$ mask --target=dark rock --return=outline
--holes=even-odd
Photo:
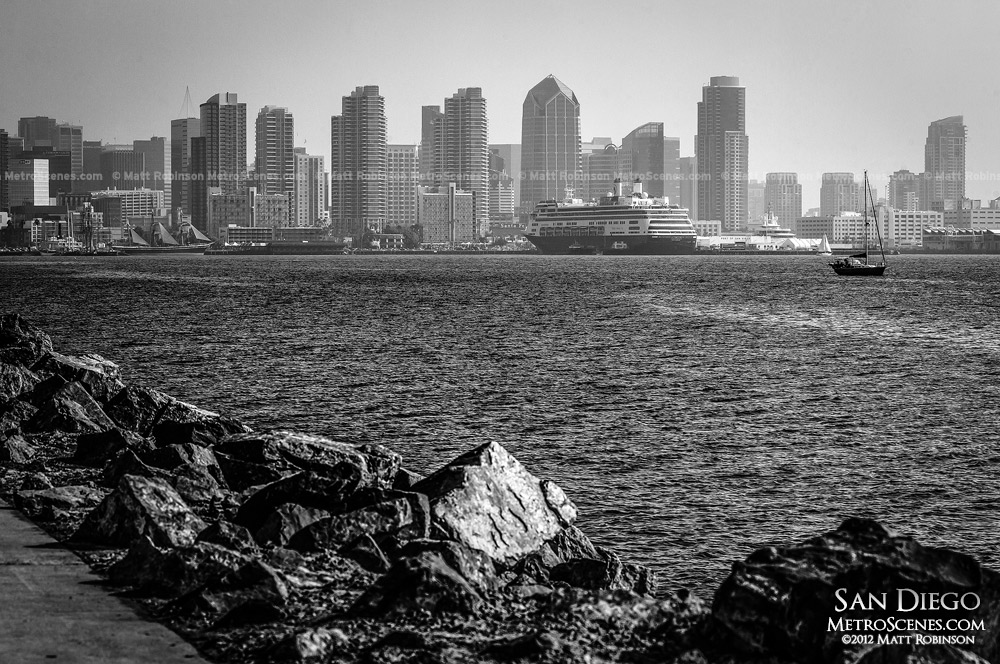
[[[760,549],[735,566],[716,594],[713,610],[715,629],[713,643],[728,652],[813,662],[878,661],[898,661],[899,649],[858,659],[858,654],[842,646],[839,632],[828,630],[828,619],[983,619],[988,632],[977,634],[976,642],[967,650],[991,662],[1000,656],[997,633],[1000,617],[1000,576],[968,556],[947,550],[924,547],[910,538],[894,535],[873,520],[847,519],[839,529],[790,547]],[[981,608],[974,610],[896,612],[896,599],[899,588],[917,592],[976,594]],[[886,611],[850,607],[838,612],[837,588],[850,601],[858,592],[864,597],[886,593],[890,600]]]
[[[172,470],[184,464],[199,465],[210,469],[213,474],[221,477],[217,461],[212,450],[195,444],[189,443],[185,444],[175,444],[156,448],[142,455],[143,462],[149,465],[166,470]]]
[[[501,661],[519,660],[538,661],[544,661],[561,653],[563,645],[558,635],[552,631],[536,630],[526,634],[500,639],[495,642],[485,649],[484,654]]]
[[[176,547],[191,545],[206,524],[194,514],[173,487],[160,479],[126,475],[115,490],[96,508],[89,514],[73,536],[73,540],[93,543],[126,546],[143,536],[148,536],[157,547]]]
[[[117,453],[104,468],[102,480],[105,486],[117,487],[125,476],[131,475],[149,478],[155,478],[170,483],[172,478],[169,472],[146,465],[132,449],[126,449]]]
[[[128,386],[118,392],[107,405],[106,412],[119,426],[136,432],[143,436],[150,436],[153,426],[171,399],[168,395],[153,389]]]
[[[0,464],[25,464],[31,461],[37,454],[37,450],[21,436],[15,435],[0,440]]]
[[[457,542],[444,540],[421,539],[408,542],[398,554],[403,558],[417,557],[426,552],[430,552],[439,555],[451,568],[457,572],[477,590],[484,593],[490,593],[497,589],[499,585],[495,566],[491,558],[483,552],[463,545]]]
[[[446,562],[441,554],[433,551],[426,551],[416,556],[403,558],[395,562],[387,574],[379,578],[351,607],[350,614],[357,616],[410,616],[415,613],[448,613],[475,614],[484,604],[484,598],[470,583]]]
[[[19,395],[18,400],[31,404],[37,408],[40,407],[50,400],[59,390],[70,382],[61,376],[57,375],[45,377],[28,391]]]
[[[125,386],[120,379],[120,369],[116,364],[96,354],[90,354],[82,356],[66,356],[52,350],[44,355],[30,368],[39,375],[58,376],[69,382],[76,382],[82,385],[96,401],[105,404]]]
[[[259,549],[250,532],[244,527],[223,520],[210,525],[198,535],[196,542],[209,543],[225,547],[231,550],[243,553],[252,554],[258,553]]]
[[[219,484],[207,466],[185,463],[173,469],[170,474],[169,482],[176,490],[187,504],[195,508],[207,508],[212,505],[218,505],[226,500],[228,491]]]
[[[0,362],[14,362],[26,366],[33,363],[44,354],[52,350],[52,343],[49,335],[45,333],[30,323],[18,314],[5,314],[0,317]]]
[[[22,366],[15,364],[0,363],[0,400],[12,399],[29,392],[37,386],[42,380],[37,374]]]
[[[227,486],[233,490],[241,492],[254,487],[261,487],[276,481],[285,476],[299,472],[297,469],[283,472],[261,463],[252,463],[231,457],[219,451],[216,447],[213,452]]]
[[[348,636],[341,630],[336,628],[330,629],[320,627],[297,631],[276,644],[269,652],[271,657],[280,661],[299,662],[325,658],[337,652],[345,650],[349,644]]]
[[[70,382],[61,387],[24,425],[25,431],[36,432],[62,431],[70,433],[84,433],[104,431],[114,428],[115,424],[105,413],[100,406],[80,383]]]
[[[347,506],[349,497],[357,491],[361,478],[356,467],[343,464],[337,470],[343,476],[335,476],[308,471],[302,472],[287,476],[261,488],[250,496],[240,508],[234,521],[254,532],[260,529],[270,513],[282,504],[291,503],[307,507],[334,512],[342,511]]]
[[[399,492],[397,497],[341,514],[331,515],[313,522],[294,534],[288,542],[288,547],[301,552],[309,552],[324,549],[338,549],[351,543],[366,534],[377,537],[383,535],[397,535],[407,539],[424,538],[429,535],[429,504],[424,494]]]
[[[294,534],[313,523],[328,516],[329,511],[287,503],[280,506],[268,515],[261,527],[254,533],[253,538],[259,545],[270,545],[283,547],[287,544]]]
[[[233,572],[249,562],[248,556],[218,545],[204,542],[181,548],[162,549],[154,545],[148,537],[141,537],[129,550],[125,557],[110,567],[108,573],[110,580],[117,584],[134,586],[144,592],[168,598],[177,597],[200,586],[210,579]]]
[[[396,474],[392,485],[392,489],[402,491],[411,491],[416,484],[424,478],[416,473],[410,471],[402,467]]]
[[[391,563],[379,545],[371,535],[365,534],[348,547],[341,550],[340,555],[356,562],[367,571],[377,574],[385,574],[391,568]]]
[[[37,411],[37,407],[27,402],[19,400],[12,400],[4,402],[0,402],[0,434],[9,434],[19,432],[22,428],[23,424],[32,418]]]
[[[400,463],[399,455],[382,446],[372,445],[357,447],[318,436],[286,431],[228,436],[214,447],[216,451],[248,463],[263,464],[279,471],[296,470],[310,470],[322,474],[341,477],[356,476],[358,487],[387,489],[391,487]]]
[[[24,476],[19,488],[20,491],[31,490],[38,490],[49,489],[54,486],[49,477],[42,472],[32,472]]]
[[[124,450],[128,450],[137,455],[146,453],[154,448],[150,440],[133,432],[115,427],[110,430],[80,435],[77,439],[76,449],[73,458],[74,463],[92,467],[103,467],[114,457]]]
[[[30,518],[44,520],[51,520],[57,511],[91,508],[99,504],[104,498],[106,494],[103,490],[87,486],[64,486],[32,490],[22,490],[13,495],[14,505]]]
[[[571,526],[561,530],[552,538],[548,540],[538,549],[519,560],[511,570],[519,576],[520,582],[549,584],[550,570],[560,564],[576,559],[601,560],[601,555],[587,536],[577,526]]]
[[[562,582],[574,587],[595,590],[601,589],[614,590],[625,589],[641,594],[655,595],[656,580],[652,571],[641,565],[623,563],[615,553],[598,547],[599,558],[574,558],[556,565],[550,570],[549,577],[552,582]]]
[[[211,579],[198,588],[178,600],[175,606],[182,610],[191,610],[202,614],[221,616],[245,605],[258,615],[268,611],[268,607],[278,612],[288,599],[288,588],[278,572],[265,563],[255,560],[251,560],[236,571]]]
[[[161,412],[151,431],[159,446],[165,446],[179,444],[190,444],[209,446],[229,435],[236,434],[244,434],[250,432],[250,428],[237,420],[186,403],[175,399],[170,399]]]
[[[236,628],[249,625],[261,625],[279,621],[285,618],[285,613],[282,607],[270,600],[252,598],[238,604],[221,616],[213,625],[213,629],[223,629]]]
[[[496,561],[511,565],[527,554],[534,552],[576,519],[576,507],[553,482],[540,481],[532,475],[499,444],[488,443],[456,459],[415,486],[415,490],[429,496],[433,522],[447,537],[483,551]]]

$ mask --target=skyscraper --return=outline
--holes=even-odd
[[[663,123],[657,122],[649,122],[635,129],[622,139],[621,149],[631,155],[632,168],[627,177],[630,182],[639,177],[643,184],[643,190],[651,196],[660,197],[664,196],[664,136]]]
[[[434,186],[438,181],[437,174],[439,166],[435,160],[440,156],[436,145],[441,138],[440,134],[443,117],[440,106],[432,105],[422,106],[421,141],[418,154],[419,162],[419,172],[420,186]]]
[[[0,128],[0,211],[9,211],[10,204],[9,191],[7,176],[9,170],[10,152],[8,139],[10,135],[4,130]]]
[[[191,141],[200,135],[200,118],[189,117],[171,120],[171,191],[170,204],[173,211],[180,207],[186,213],[190,213],[192,209],[191,194]]]
[[[305,148],[294,148],[294,154],[295,162],[293,208],[292,213],[292,226],[315,226],[324,216],[326,204],[326,182],[323,156],[306,154]]]
[[[479,87],[462,88],[445,100],[443,113],[437,113],[437,107],[423,106],[421,148],[421,164],[432,165],[430,185],[443,186],[454,181],[459,191],[468,191],[474,194],[474,217],[480,233],[485,232],[489,216],[489,158],[488,125],[485,100]]]
[[[698,201],[697,192],[697,168],[696,157],[691,156],[679,158],[680,183],[679,202],[681,207],[688,209],[690,219],[696,222],[699,218],[697,205]]]
[[[203,228],[208,219],[208,187],[217,187],[224,193],[236,193],[245,186],[247,174],[246,129],[246,103],[238,103],[238,95],[234,93],[220,93],[213,96],[200,106],[201,151],[192,166],[192,179],[199,184],[192,187],[192,223],[197,227]],[[196,151],[192,141],[192,157]]]
[[[919,175],[904,169],[894,172],[889,179],[887,200],[889,207],[897,210],[914,211],[924,209],[929,209],[929,205],[920,200],[920,188],[921,179]]]
[[[521,163],[521,146],[518,144],[490,144],[490,150],[496,153],[503,160],[507,174],[511,177],[511,181],[514,212],[515,218],[520,204],[520,185]]]
[[[382,231],[387,219],[387,197],[386,180],[387,156],[385,100],[379,93],[378,85],[358,86],[354,92],[342,98],[342,114],[331,118],[331,221],[336,235],[353,238],[357,244],[366,230]]]
[[[397,227],[408,228],[418,223],[417,206],[417,188],[419,184],[419,171],[418,146],[411,145],[387,145],[387,220],[389,225]]]
[[[748,220],[748,140],[745,124],[745,87],[739,86],[739,77],[729,76],[710,77],[710,84],[703,87],[703,99],[698,104],[698,132],[695,138],[698,175],[698,215],[701,220],[720,220],[724,231],[740,230]]]
[[[536,203],[543,200],[563,200],[568,188],[577,196],[582,196],[585,183],[582,179],[580,117],[580,104],[572,90],[554,76],[549,75],[527,92],[522,108],[521,173],[521,192],[520,203],[522,217],[532,212]]]
[[[83,130],[81,125],[56,124],[52,138],[53,149],[62,152],[68,152],[70,156],[71,171],[72,179],[71,190],[75,192],[86,192],[90,186],[81,177],[83,170]]]
[[[295,188],[294,123],[293,115],[286,108],[267,105],[259,111],[256,121],[256,149],[255,168],[259,194],[285,194],[292,200]]]
[[[827,217],[836,216],[843,212],[860,212],[862,208],[862,193],[853,173],[843,172],[833,172],[829,173],[823,173],[820,196],[820,216]]]
[[[929,126],[925,149],[925,172],[927,192],[923,208],[934,209],[935,204],[956,209],[965,197],[966,135],[963,116],[953,116],[932,122]]]
[[[802,215],[802,187],[797,181],[797,174],[786,172],[773,172],[766,174],[765,189],[765,202],[767,206],[776,217],[779,224],[794,230],[797,221]]]
[[[154,137],[147,140],[134,140],[133,145],[134,151],[143,155],[146,175],[145,182],[147,187],[156,191],[163,191],[165,204],[169,204],[171,200],[171,151],[166,137]]]

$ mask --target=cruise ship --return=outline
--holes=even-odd
[[[686,209],[670,204],[666,199],[652,198],[642,191],[642,183],[637,178],[631,192],[624,193],[622,180],[615,180],[615,190],[595,203],[586,203],[578,199],[569,199],[563,202],[543,201],[537,204],[524,234],[543,254],[588,254],[665,255],[694,254],[697,236]]]

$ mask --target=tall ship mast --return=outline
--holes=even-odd
[[[543,254],[683,255],[695,253],[697,236],[686,209],[672,204],[665,198],[652,198],[642,190],[642,182],[637,177],[630,192],[626,192],[620,179],[615,179],[613,191],[596,203],[585,203],[581,200],[567,198],[565,202],[544,201],[537,203],[524,234]]]

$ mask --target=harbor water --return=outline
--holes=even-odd
[[[821,257],[727,255],[658,257],[502,255],[264,256],[256,257],[187,255],[136,257],[0,257],[0,310],[20,313],[52,335],[57,350],[72,354],[96,352],[120,364],[127,381],[154,387],[191,403],[239,417],[255,428],[288,428],[355,443],[379,442],[400,452],[411,469],[424,474],[480,443],[498,440],[535,474],[559,483],[579,507],[579,524],[596,542],[657,570],[664,591],[688,586],[707,599],[734,562],[763,546],[791,543],[835,527],[848,515],[868,516],[923,543],[962,550],[995,568],[1000,566],[1000,256],[895,256],[884,278],[838,278]]]

